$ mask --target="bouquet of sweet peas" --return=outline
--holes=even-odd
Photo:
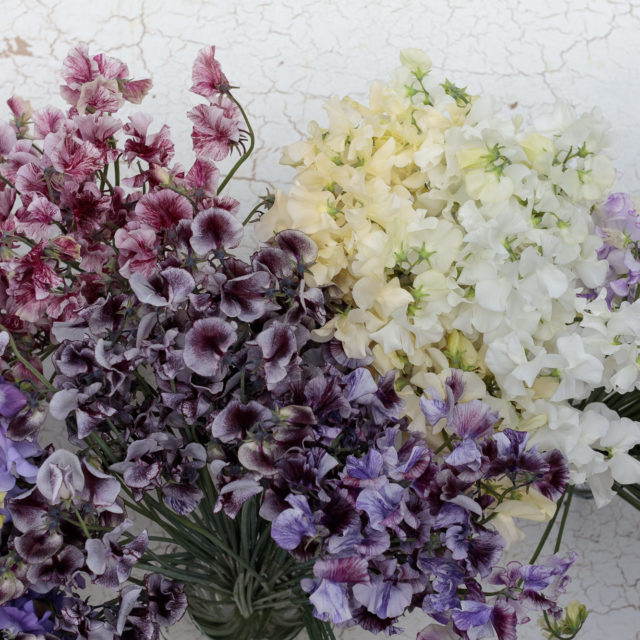
[[[66,111],[50,106],[37,110],[15,97],[9,100],[12,122],[0,126],[0,367],[0,473],[2,496],[0,551],[0,616],[6,636],[19,638],[152,639],[187,612],[209,637],[293,638],[304,628],[312,639],[333,638],[332,625],[398,634],[401,615],[416,608],[425,614],[420,640],[512,638],[534,610],[543,612],[547,632],[554,637],[575,634],[585,620],[585,609],[573,604],[564,616],[556,600],[566,590],[574,554],[537,559],[500,565],[511,505],[530,500],[547,505],[564,496],[570,475],[564,455],[540,437],[544,452],[534,444],[517,411],[504,412],[510,397],[498,394],[500,380],[462,328],[439,334],[436,320],[452,305],[439,292],[453,280],[429,246],[431,242],[460,244],[464,238],[451,221],[440,228],[439,218],[403,220],[414,209],[403,198],[413,186],[386,188],[383,178],[368,184],[369,159],[390,180],[411,163],[371,137],[384,134],[388,118],[320,139],[334,155],[321,166],[343,167],[353,182],[333,180],[308,201],[327,202],[331,230],[299,229],[295,219],[269,234],[247,260],[238,255],[246,223],[274,202],[269,195],[248,213],[223,190],[252,149],[255,135],[210,46],[200,52],[193,67],[193,91],[207,101],[189,111],[195,160],[188,170],[173,162],[169,127],[152,128],[150,116],[135,112],[124,125],[116,116],[126,102],[138,104],[150,88],[150,80],[131,80],[126,64],[77,46],[64,61],[62,95],[71,105]],[[367,215],[396,217],[382,231],[407,227],[422,239],[420,246],[399,243],[397,263],[380,271],[390,282],[359,284],[348,268],[351,251],[375,252],[377,245],[365,236],[336,237],[350,214],[365,229],[374,229]],[[393,348],[390,329],[374,348],[360,326],[351,331],[354,313],[392,323],[428,316],[434,327],[416,351],[409,348],[413,337],[397,329],[406,351]],[[38,435],[47,416],[66,422],[69,447],[45,446]],[[432,115],[424,106],[403,129],[416,137],[430,130]],[[460,120],[473,101],[457,88],[450,117]],[[422,349],[423,383],[407,378],[410,356]],[[359,190],[365,211],[345,212],[346,189]],[[83,592],[88,582],[113,592],[99,603]],[[217,163],[236,152],[241,155],[221,182]],[[341,253],[340,273],[328,270],[327,247]],[[446,339],[449,349],[437,359],[424,345]],[[406,103],[383,90],[379,96],[396,113]],[[136,513],[154,525],[150,534],[127,516]],[[331,146],[358,149],[352,159],[336,156]],[[440,203],[434,173],[433,187],[419,193]],[[284,209],[279,195],[263,226]],[[502,173],[495,173],[489,188],[504,191]],[[494,164],[507,162],[496,142]],[[483,319],[497,324],[503,307]],[[433,428],[420,430],[417,410]],[[359,292],[345,300],[348,282]],[[431,295],[441,311],[425,308]],[[456,288],[460,305],[471,296]],[[585,274],[595,260],[584,254]],[[610,290],[620,295],[619,276]],[[525,250],[513,239],[511,251]]]

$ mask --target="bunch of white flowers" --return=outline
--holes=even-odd
[[[433,439],[437,431],[425,425],[418,399],[438,389],[437,377],[452,367],[464,367],[476,381],[472,387],[503,415],[505,425],[532,430],[531,444],[560,448],[571,461],[574,482],[589,480],[600,503],[608,499],[612,482],[640,482],[640,463],[626,454],[640,439],[640,427],[629,419],[623,424],[599,405],[580,410],[573,405],[599,388],[624,393],[638,386],[640,322],[635,302],[612,309],[603,295],[588,299],[605,286],[609,265],[598,254],[603,238],[595,233],[592,210],[615,181],[614,165],[602,151],[606,141],[606,127],[596,112],[580,115],[564,104],[527,126],[520,115],[503,116],[488,97],[473,97],[447,80],[440,82],[430,75],[431,61],[424,53],[411,49],[401,53],[401,65],[389,84],[373,83],[368,107],[348,97],[327,103],[328,127],[311,122],[309,139],[288,147],[283,161],[296,167],[296,177],[288,195],[278,191],[273,208],[258,222],[258,236],[267,237],[288,227],[305,232],[318,244],[319,256],[308,277],[314,285],[334,284],[341,290],[342,312],[316,333],[318,338],[338,338],[350,358],[373,356],[373,365],[380,373],[397,368],[409,417]]]

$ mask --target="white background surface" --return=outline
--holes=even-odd
[[[423,48],[434,60],[434,70],[473,93],[490,93],[526,116],[561,98],[586,111],[597,105],[612,124],[610,152],[619,170],[619,187],[635,191],[640,189],[640,108],[640,3],[609,0],[494,0],[488,3],[469,0],[240,0],[1,0],[0,5],[0,95],[3,99],[15,92],[38,107],[49,101],[63,106],[57,92],[59,66],[71,45],[89,43],[92,53],[105,52],[127,61],[134,77],[153,77],[154,89],[142,108],[154,116],[153,130],[165,122],[171,124],[179,162],[190,164],[190,128],[185,112],[200,99],[188,93],[191,63],[200,47],[215,43],[218,57],[253,121],[258,149],[229,191],[249,210],[267,186],[285,188],[292,172],[278,164],[281,147],[302,137],[309,119],[322,119],[321,103],[334,94],[366,99],[369,81],[386,77],[397,64],[398,51],[408,45]],[[597,512],[590,502],[575,500],[563,548],[577,547],[581,554],[566,601],[579,597],[593,611],[581,637],[586,640],[640,640],[640,516],[618,501]],[[167,634],[173,640],[199,637],[185,620]],[[412,638],[425,621],[414,615],[401,638]],[[518,635],[525,640],[543,638],[541,631],[532,624]],[[366,639],[370,635],[351,631],[344,634],[344,640]],[[8,109],[1,102],[0,117],[8,117]],[[532,545],[536,534],[530,528]]]

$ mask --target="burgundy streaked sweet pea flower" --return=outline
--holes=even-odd
[[[496,423],[499,419],[499,414],[495,412],[485,403],[479,400],[474,399],[467,402],[456,404],[452,409],[447,421],[447,426],[456,434],[465,439],[470,439],[477,440],[487,433]]]
[[[217,97],[219,94],[227,91],[229,87],[228,81],[222,70],[220,63],[215,58],[215,46],[212,46],[203,48],[199,51],[193,66],[192,73],[192,77],[193,85],[190,90],[195,93],[207,98]]]
[[[145,586],[148,593],[149,609],[152,616],[161,626],[171,626],[180,620],[186,611],[188,602],[187,597],[184,593],[184,585],[169,579],[159,574],[155,573],[145,576]]]
[[[227,157],[236,143],[240,141],[240,131],[238,119],[225,116],[223,108],[215,105],[198,105],[188,112],[188,117],[194,124],[191,135],[193,148],[198,156],[210,157],[215,161],[220,161]]]
[[[214,510],[214,514],[223,511],[229,517],[233,519],[235,518],[246,501],[252,497],[261,493],[264,489],[254,477],[244,477],[241,479],[235,480],[226,484],[220,489]]]
[[[37,243],[54,238],[61,233],[60,228],[52,223],[62,221],[59,207],[44,196],[36,196],[31,202],[27,208],[22,208],[16,212],[16,230],[25,235]]]
[[[1,156],[6,158],[13,150],[17,141],[15,130],[8,124],[4,123],[0,123],[0,156]]]
[[[317,258],[318,254],[318,249],[316,244],[305,234],[295,230],[285,230],[276,234],[273,240],[277,246],[291,256],[301,265],[307,266],[313,264]]]
[[[204,196],[215,196],[219,180],[220,172],[213,162],[203,157],[197,158],[185,177],[184,183],[187,188],[195,191],[196,199],[199,199]]]
[[[49,133],[44,140],[43,148],[54,169],[79,182],[83,181],[102,168],[103,162],[102,152],[96,146],[89,142],[77,140],[72,133],[62,129],[55,133]]]
[[[123,130],[129,137],[125,143],[124,159],[128,162],[139,160],[166,167],[174,156],[174,146],[170,138],[170,131],[168,125],[163,125],[159,131],[153,134],[149,134],[148,129],[153,117],[143,113],[137,113],[129,117],[130,122],[124,125]]]
[[[205,255],[211,251],[236,248],[239,244],[244,232],[241,223],[233,216],[224,209],[213,207],[200,212],[195,216],[191,228],[192,235],[190,242],[194,250],[200,255]]]
[[[199,375],[214,377],[220,370],[222,359],[231,345],[237,340],[237,334],[233,325],[219,318],[204,318],[194,322],[193,326],[185,335],[184,361],[187,366]]]
[[[135,223],[130,223],[124,228],[117,229],[114,235],[115,245],[119,252],[118,258],[119,272],[123,277],[129,278],[136,273],[140,273],[144,278],[149,278],[156,269],[158,260],[157,238],[155,229],[140,226]]]
[[[116,79],[108,79],[99,74],[95,79],[82,85],[75,101],[75,106],[79,114],[90,113],[115,113],[124,105],[124,98],[119,89],[119,85]]]
[[[135,220],[157,231],[176,227],[180,220],[190,220],[193,216],[193,209],[191,203],[183,196],[168,189],[164,189],[144,195],[136,205],[134,215]]]

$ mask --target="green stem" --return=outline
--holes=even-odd
[[[567,519],[571,504],[575,486],[571,485],[566,492],[567,500],[564,506],[563,516],[562,517],[559,530],[554,548],[554,554],[558,552],[560,548],[563,535]]]
[[[544,532],[534,553],[529,561],[529,564],[534,564],[541,552],[552,530],[559,512],[561,506],[563,502],[566,495],[566,491],[558,501],[556,510],[553,516],[547,525]]]
[[[249,147],[246,152],[242,155],[219,186],[217,190],[217,194],[220,194],[233,176],[251,154],[254,148],[255,142],[255,136],[247,116],[243,108],[233,95],[229,92],[227,92],[227,96],[238,106],[247,127],[250,138],[250,142]]]
[[[47,389],[49,391],[55,392],[56,388],[30,363],[21,355],[13,338],[10,331],[0,324],[0,331],[6,331],[9,337],[9,343],[16,359],[22,363]]]

